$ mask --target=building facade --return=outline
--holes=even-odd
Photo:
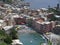
[[[47,22],[43,21],[41,22],[34,20],[32,22],[32,26],[36,31],[40,33],[44,33],[52,31],[53,27],[53,23],[51,22]],[[54,23],[54,25],[55,25],[55,24]]]

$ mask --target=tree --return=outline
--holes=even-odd
[[[4,44],[1,44],[1,45],[11,44],[12,43],[12,40],[10,36],[8,36],[8,34],[5,33],[4,29],[0,30],[0,40],[1,40],[1,42],[4,42]],[[7,43],[5,44],[5,43]]]
[[[3,41],[4,41],[5,37],[6,39],[6,34],[4,30],[0,30],[0,40]]]
[[[9,36],[7,36],[4,40],[5,43],[10,44],[12,43],[12,38]]]
[[[8,45],[4,42],[0,42],[0,45]]]
[[[12,3],[12,0],[7,0],[8,3]]]
[[[52,45],[52,43],[49,39],[48,41],[48,45]]]
[[[47,17],[49,21],[55,21],[60,19],[56,17],[55,16],[57,12],[55,13],[47,16]]]
[[[54,21],[58,20],[53,14],[50,19],[50,21]]]
[[[13,39],[17,39],[18,38],[17,34],[17,30],[13,27],[11,30],[10,35],[12,38]]]

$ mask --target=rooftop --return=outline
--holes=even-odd
[[[2,28],[6,30],[5,31],[10,29],[14,26],[6,26]]]
[[[4,21],[5,20],[0,20],[0,23],[3,23]]]
[[[50,24],[52,22],[42,22],[36,21],[37,23],[42,24]]]
[[[21,16],[17,15],[15,15],[11,17],[15,18],[19,18]]]

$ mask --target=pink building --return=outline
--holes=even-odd
[[[38,21],[34,20],[33,19],[32,26],[35,27],[33,28],[37,30],[36,31],[43,33],[49,32],[53,29],[52,25],[53,26],[51,22],[46,22],[42,20],[36,20]]]

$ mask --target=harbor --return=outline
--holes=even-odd
[[[45,40],[42,36],[42,35],[36,32],[32,29],[31,28],[24,25],[21,27],[25,27],[25,28],[21,30],[21,31],[19,30],[18,33],[19,38],[24,45],[39,45],[46,42],[45,41]],[[23,32],[22,30],[26,30],[24,31]]]
[[[0,40],[0,45],[59,45],[60,41],[59,38],[60,40],[60,1],[58,0],[50,0],[52,1],[48,0],[44,1],[46,0],[0,0],[0,38],[1,42]]]

